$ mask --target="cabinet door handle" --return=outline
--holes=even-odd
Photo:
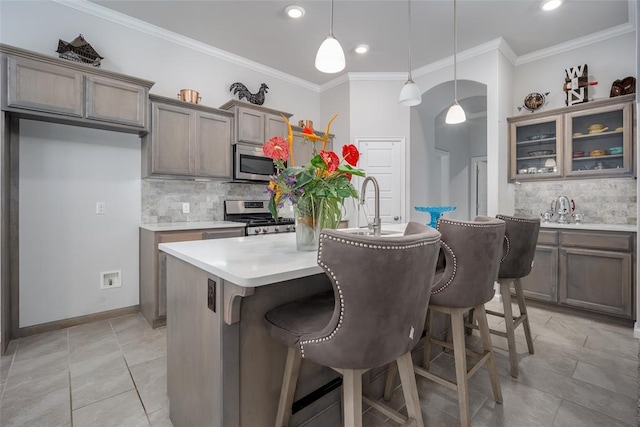
[[[400,217],[398,216],[394,216],[394,220],[396,221],[400,219]]]

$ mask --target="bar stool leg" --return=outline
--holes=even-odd
[[[470,415],[468,393],[468,382],[466,356],[464,328],[464,315],[465,309],[455,308],[451,308],[451,326],[453,340],[456,378],[461,427],[469,426],[470,422]]]
[[[483,343],[483,347],[485,351],[489,351],[490,356],[487,361],[487,366],[492,386],[495,401],[500,404],[503,401],[501,391],[495,360],[495,355],[491,344],[490,333],[484,305],[475,307],[478,325]]]
[[[362,427],[362,378],[363,370],[341,369],[335,369],[343,375],[343,397],[344,427]]]
[[[276,427],[288,427],[292,413],[291,409],[296,388],[297,380],[299,375],[302,356],[297,348],[289,347],[283,376],[283,380],[276,418]]]
[[[385,385],[384,394],[383,398],[387,401],[390,401],[392,397],[398,372],[398,364],[394,361],[389,364]]]
[[[530,327],[528,314],[525,302],[523,288],[521,280],[519,278],[514,280],[514,284],[515,292],[521,316],[524,316],[523,324],[528,350],[530,354],[534,354],[534,350]]]
[[[407,409],[407,413],[410,420],[412,419],[416,421],[416,427],[424,427],[424,423],[421,408],[417,391],[417,387],[411,352],[409,352],[397,359],[397,365],[400,376],[404,396]]]
[[[510,372],[512,377],[517,378],[518,376],[518,364],[515,337],[515,330],[512,309],[512,303],[510,289],[510,280],[500,280],[500,288],[503,301],[504,317],[510,362]]]

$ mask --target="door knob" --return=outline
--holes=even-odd
[[[394,216],[394,220],[396,221],[400,219],[400,217],[398,216]]]

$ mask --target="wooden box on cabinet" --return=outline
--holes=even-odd
[[[257,144],[262,144],[272,137],[277,136],[285,137],[288,132],[285,121],[282,116],[283,115],[288,119],[293,115],[282,112],[236,100],[231,100],[220,107],[221,109],[233,112],[235,116],[235,122],[233,143],[242,142]]]
[[[542,112],[508,118],[509,128],[509,181],[545,180],[543,179],[631,176],[635,173],[634,156],[634,108],[635,94],[610,98]],[[594,124],[603,124],[604,128],[595,130],[588,128]]]
[[[166,325],[166,254],[158,250],[159,243],[165,243],[234,237],[240,237],[244,235],[244,226],[240,223],[238,228],[201,229],[184,231],[153,231],[142,228],[140,230],[140,310],[145,318],[153,328]]]
[[[6,81],[2,82],[3,92],[2,109],[17,114],[22,117],[58,122],[81,126],[143,134],[147,131],[147,103],[148,93],[153,82],[99,69],[83,64],[39,54],[10,46],[0,44],[0,51],[3,55],[2,65],[6,72]]]
[[[151,95],[152,131],[143,138],[142,177],[153,176],[192,177],[230,179],[232,171],[231,145],[232,113],[168,98]]]
[[[532,272],[522,280],[525,296],[532,299],[629,319],[634,318],[634,292],[636,280],[635,271],[635,233],[618,231],[562,230],[547,230],[540,231]]]

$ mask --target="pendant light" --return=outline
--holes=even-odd
[[[411,28],[411,1],[409,0],[408,1],[409,36],[408,43],[409,54],[408,57],[408,78],[401,90],[399,100],[400,105],[409,107],[417,105],[421,103],[421,93],[417,84],[412,80],[411,71],[411,37],[412,33]]]
[[[457,33],[456,0],[453,0],[454,8],[454,54],[454,103],[449,109],[446,116],[445,122],[448,124],[457,124],[466,121],[466,117],[465,113],[463,109],[459,104],[457,98]]]
[[[344,52],[340,44],[333,34],[333,7],[334,1],[332,0],[331,2],[330,33],[318,49],[315,60],[315,67],[320,71],[326,73],[336,73],[342,71],[345,67],[345,57]]]

